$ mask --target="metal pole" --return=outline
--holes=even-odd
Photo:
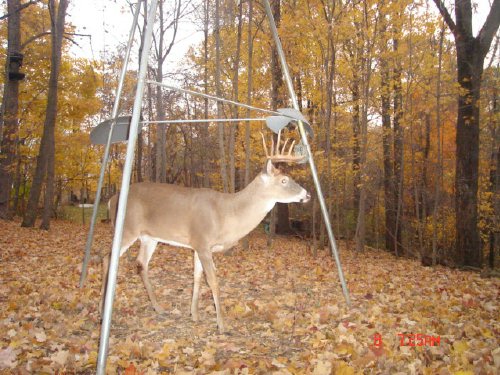
[[[115,122],[111,122],[110,129],[104,153],[104,157],[101,166],[100,174],[93,208],[93,212],[86,244],[85,251],[79,285],[80,288],[82,288],[86,280],[88,265],[90,258],[94,232],[101,195],[105,172],[108,161],[112,136]],[[132,45],[140,11],[140,7],[142,0],[138,0],[135,9],[132,27],[130,30],[128,43],[119,81],[116,95],[112,112],[112,119],[115,119],[118,113],[119,108],[119,104],[121,97]]]
[[[111,319],[116,283],[125,215],[127,203],[135,149],[138,133],[142,101],[144,92],[145,80],[148,62],[148,57],[151,47],[154,21],[157,7],[157,0],[151,0],[149,12],[147,18],[147,24],[144,36],[144,43],[140,61],[138,79],[127,148],[126,157],[122,179],[120,196],[116,218],[115,230],[108,275],[101,331],[97,365],[97,375],[105,375],[106,362],[109,343],[109,338]]]
[[[207,123],[228,122],[232,122],[255,121],[266,121],[266,118],[241,118],[219,119],[191,119],[169,120],[154,120],[142,121],[141,124],[180,124],[187,123],[185,124],[192,123]]]
[[[302,121],[298,121],[298,125],[302,141],[307,151],[310,168],[320,204],[332,251],[335,259],[342,288],[345,299],[348,306],[351,305],[349,293],[346,284],[338,254],[338,250],[331,226],[328,211],[324,199],[312,154],[305,130]],[[282,45],[279,37],[270,5],[269,0],[264,1],[267,16],[270,24],[272,34],[275,42],[281,65],[289,93],[290,97],[291,97],[294,109],[299,110],[298,100],[294,90],[292,80],[288,68]]]
[[[159,82],[150,80],[146,83],[159,86],[175,91],[188,94],[190,95],[203,97],[209,99],[226,103],[253,110],[271,114],[283,116],[287,117],[286,115],[277,111],[269,110],[260,108],[246,104],[231,100],[207,94],[202,93],[195,91],[181,88],[164,83]]]

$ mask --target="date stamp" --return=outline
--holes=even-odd
[[[435,336],[419,333],[397,333],[400,341],[400,346],[439,346],[441,340],[440,336]]]
[[[419,333],[398,333],[397,335],[399,339],[399,345],[402,346],[416,347],[419,346],[439,346],[441,339],[439,335],[437,336]],[[381,333],[375,333],[373,336],[373,347],[378,348],[383,347],[383,339]]]

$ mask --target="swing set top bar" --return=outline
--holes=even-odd
[[[149,80],[145,83],[159,86],[175,91],[188,94],[190,95],[203,97],[209,99],[226,103],[252,110],[254,110],[274,115],[284,116],[284,114],[277,111],[269,110],[261,108],[231,100],[207,94],[202,93],[192,90],[182,88],[159,82],[155,81]],[[292,119],[296,119],[289,116],[285,116]]]
[[[195,96],[203,97],[209,99],[234,105],[248,109],[270,114],[273,115],[263,119],[271,130],[276,133],[281,129],[286,126],[292,121],[300,122],[310,136],[313,137],[313,131],[311,126],[303,114],[299,110],[296,97],[293,97],[293,103],[295,108],[282,108],[275,111],[261,108],[247,104],[191,90],[182,88],[167,84],[151,80],[147,80],[146,83],[148,84],[160,86],[171,90]],[[224,120],[220,119],[213,121],[216,122],[224,122]],[[225,121],[238,121],[237,119],[229,119]],[[240,121],[249,121],[253,119],[242,119]],[[164,122],[167,123],[176,123],[174,122]],[[156,123],[160,123],[157,120]]]
[[[266,121],[266,118],[229,118],[227,119],[216,118],[212,119],[189,119],[167,120],[151,120],[139,122],[142,124],[172,124],[193,123],[204,123],[227,122],[234,122],[257,121]]]

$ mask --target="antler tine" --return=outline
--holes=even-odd
[[[266,158],[270,158],[270,155],[268,153],[267,146],[265,140],[264,134],[261,131],[260,133],[262,138],[263,146],[266,156]]]
[[[295,145],[296,140],[293,140],[289,150],[288,155],[292,155],[291,154],[293,150],[294,145]]]
[[[282,152],[280,153],[284,154],[286,151],[286,146],[289,140],[289,138],[286,138],[284,144],[282,148]]]
[[[288,150],[286,149],[287,145],[290,139],[286,137],[283,147],[280,147],[281,131],[279,131],[276,146],[272,137],[271,140],[271,151],[269,154],[263,133],[261,132],[262,139],[265,153],[266,153],[266,158],[275,162],[298,162],[303,160],[305,158],[302,156],[296,156],[292,155],[293,150],[296,140],[293,140]]]
[[[280,150],[281,134],[281,128],[278,132],[276,147],[276,154],[277,156],[280,155]]]

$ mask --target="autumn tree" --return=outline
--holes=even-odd
[[[473,36],[472,23],[472,2],[468,0],[455,0],[455,21],[451,16],[447,8],[442,0],[434,1],[455,39],[457,67],[457,80],[461,89],[458,98],[456,145],[455,209],[456,219],[456,243],[454,259],[457,264],[478,267],[482,266],[482,249],[478,227],[478,204],[477,195],[478,191],[480,112],[479,102],[484,61],[500,23],[500,0],[494,0],[487,18],[477,35]]]
[[[271,106],[273,110],[285,107],[284,88],[283,75],[278,56],[277,48],[273,42],[271,42],[271,58],[270,62],[271,66]],[[287,234],[291,232],[289,217],[289,204],[277,203],[274,214],[276,215],[276,233],[283,234]],[[280,28],[281,18],[281,0],[271,1],[271,6],[272,12],[277,28]]]
[[[9,209],[10,195],[13,179],[13,164],[16,153],[16,140],[18,129],[18,110],[19,82],[21,78],[19,69],[22,62],[21,47],[21,33],[20,29],[21,15],[20,7],[21,5],[21,0],[9,0],[7,3],[8,21],[7,51],[3,99],[0,118],[0,218],[7,219],[12,215]]]
[[[66,12],[69,2],[68,0],[60,0],[57,4],[55,0],[49,0],[49,7],[51,26],[51,69],[50,73],[46,112],[45,116],[44,129],[37,161],[34,178],[30,194],[27,210],[23,219],[22,226],[27,227],[33,227],[36,219],[39,199],[44,178],[46,178],[46,186],[43,216],[41,226],[42,229],[49,229],[50,225],[50,217],[52,213],[52,206],[54,194],[55,150],[55,128],[57,113],[58,85],[62,50],[62,43],[64,31]]]
[[[165,9],[165,2],[162,0],[159,3],[158,30],[153,41],[156,61],[156,81],[160,83],[164,80],[164,64],[172,49],[176,40],[179,23],[187,8],[183,1],[179,0],[175,1],[171,7]],[[156,171],[155,175],[158,182],[167,182],[166,172],[167,168],[166,140],[167,126],[164,124],[158,124],[156,147]],[[162,121],[166,119],[165,111],[165,98],[163,94],[161,86],[156,86],[155,106],[157,113],[157,120]],[[167,40],[167,33],[171,33],[170,39]]]

